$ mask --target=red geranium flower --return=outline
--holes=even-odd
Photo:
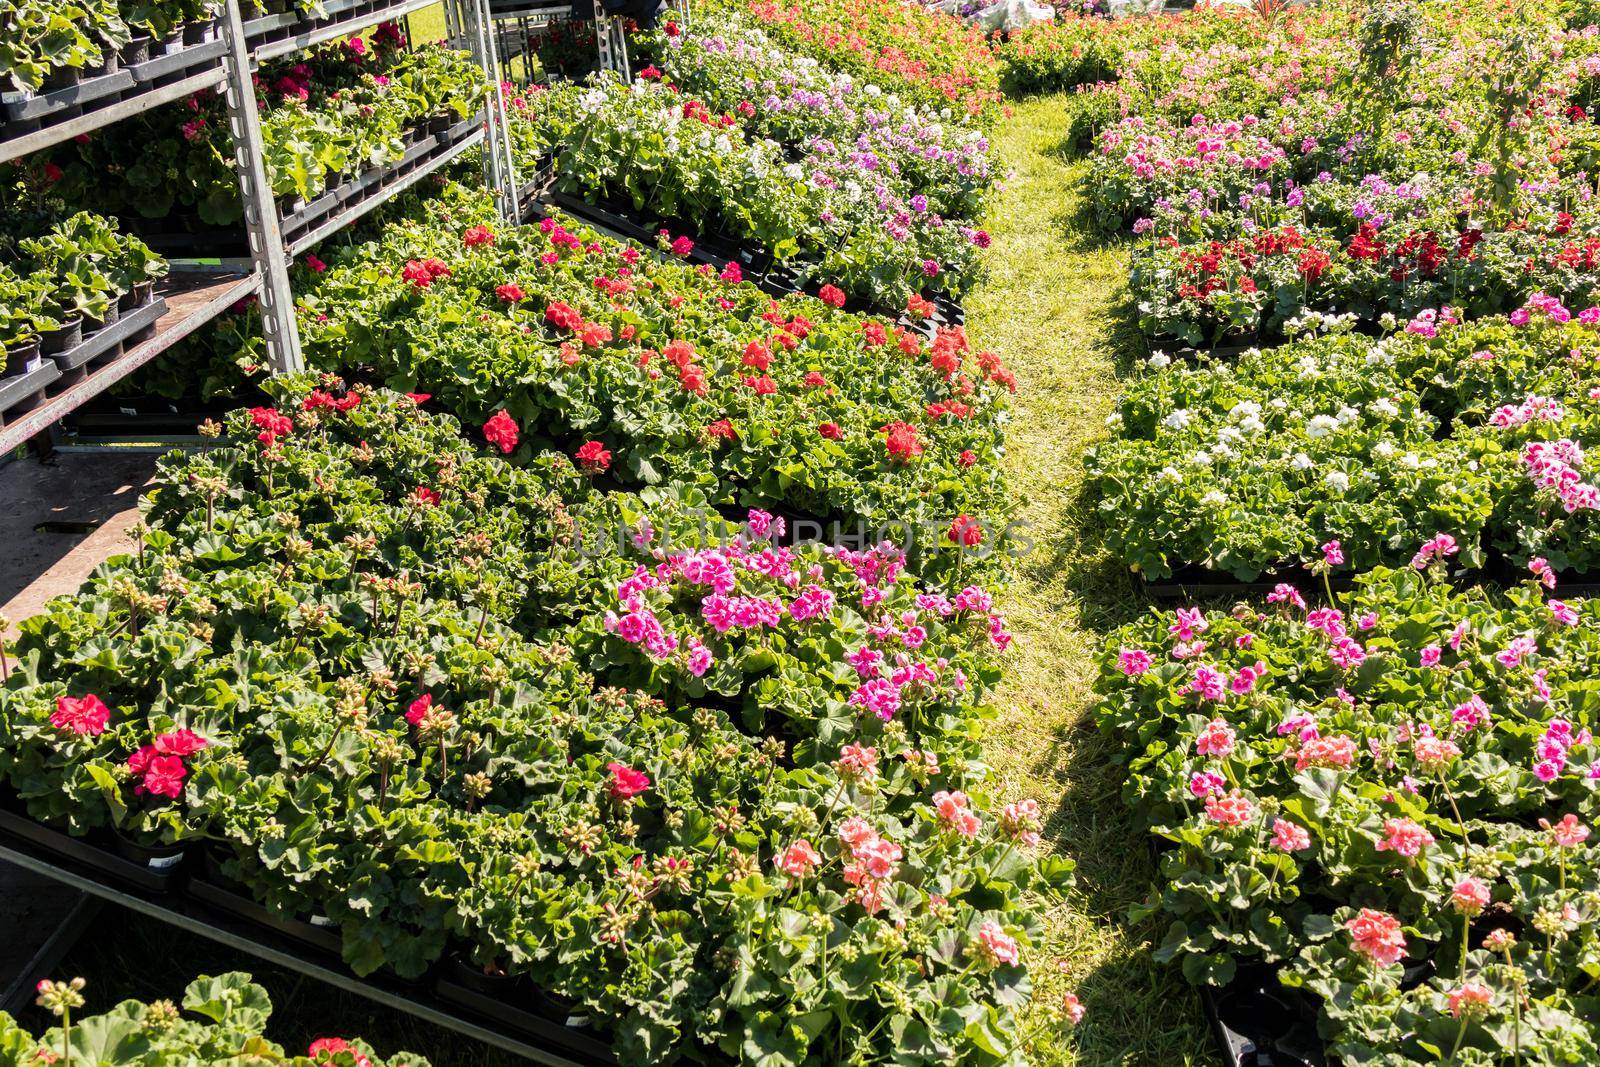
[[[836,308],[842,308],[846,299],[845,293],[837,287],[831,284],[824,284],[818,294],[818,298],[824,303]]]
[[[583,321],[581,314],[565,302],[555,301],[549,304],[545,313],[546,320],[557,327],[570,330],[576,330],[582,325]]]
[[[923,453],[924,447],[918,438],[916,428],[902,421],[894,421],[881,429],[886,435],[885,446],[890,457],[898,462],[904,463]]]
[[[961,514],[954,519],[948,531],[949,539],[955,544],[967,547],[975,547],[983,543],[983,531],[981,521],[967,514]]]
[[[463,236],[463,243],[467,248],[493,244],[496,238],[493,232],[483,225],[477,225],[468,229]]]
[[[609,786],[609,792],[615,799],[626,800],[644,792],[651,786],[651,780],[647,774],[630,768],[620,763],[614,761],[607,764],[607,769],[611,774],[612,780]]]
[[[503,454],[508,454],[513,451],[519,440],[519,433],[517,423],[504,408],[495,412],[484,424],[483,430],[486,440],[500,448]]]
[[[817,430],[819,434],[825,438],[832,439],[839,439],[842,435],[841,429],[836,423],[830,422],[826,422],[818,425]]]
[[[526,294],[517,283],[506,283],[496,286],[495,295],[503,301],[514,304],[523,300]]]
[[[81,735],[98,736],[107,729],[111,710],[94,694],[87,694],[79,699],[63,695],[58,698],[56,709],[50,716],[50,723],[58,728]]]
[[[431,694],[423,694],[410,704],[404,717],[408,724],[416,727],[431,707],[433,702]]]
[[[584,473],[601,473],[608,469],[613,455],[599,441],[589,441],[580,447],[574,455]]]
[[[419,486],[414,490],[413,501],[420,506],[433,507],[440,503],[441,497],[437,491],[425,486]]]
[[[356,1067],[372,1067],[369,1059],[342,1038],[324,1037],[310,1043],[307,1054],[310,1059],[319,1063],[331,1061],[340,1052],[348,1052],[353,1055]]]

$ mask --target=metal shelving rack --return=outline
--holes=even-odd
[[[496,36],[490,30],[487,0],[445,0],[451,43],[471,50],[493,88],[479,127],[429,155],[407,172],[286,243],[278,207],[266,179],[265,153],[252,78],[257,64],[414,13],[438,0],[331,0],[317,19],[297,12],[243,19],[238,0],[226,0],[215,25],[215,38],[184,50],[190,64],[143,87],[130,78],[119,99],[83,109],[77,116],[20,132],[0,128],[0,163],[14,160],[207,88],[224,89],[243,205],[249,261],[245,269],[230,273],[178,261],[162,293],[169,305],[150,335],[53,396],[43,374],[36,404],[0,422],[0,458],[35,436],[46,432],[61,418],[239,301],[254,294],[260,301],[269,364],[276,373],[293,372],[303,367],[288,271],[291,258],[477,146],[484,145],[485,180],[507,220],[518,218],[517,188],[507,133]]]
[[[522,1018],[523,1028],[508,1026],[504,1016],[512,1013],[486,999],[477,1009],[445,999],[427,987],[378,974],[363,979],[354,976],[336,952],[319,951],[208,904],[196,894],[185,892],[157,892],[120,884],[84,864],[55,855],[33,843],[0,832],[0,863],[50,879],[64,890],[90,900],[123,907],[360,996],[384,1006],[549,1067],[616,1067],[617,1059],[607,1039],[591,1030],[573,1029],[552,1020]]]

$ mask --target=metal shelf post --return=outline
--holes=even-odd
[[[486,0],[455,0],[459,7],[454,20],[466,38],[470,50],[482,69],[489,86],[489,94],[484,111],[486,135],[483,155],[484,181],[494,198],[501,217],[512,224],[520,223],[520,209],[515,164],[511,149],[501,67],[498,52],[498,39]],[[446,4],[447,24],[451,19],[451,4]]]
[[[270,365],[276,373],[299,372],[303,367],[288,268],[288,257],[281,234],[277,207],[267,181],[264,162],[265,151],[252,77],[252,61],[236,0],[226,0],[222,31],[228,35],[228,50],[223,57],[227,75],[226,98],[250,251],[262,281],[260,292],[263,330]]]
[[[617,73],[625,82],[632,80],[624,28],[622,19],[604,15],[596,1],[596,35],[600,69]]]

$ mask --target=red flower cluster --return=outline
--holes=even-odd
[[[348,391],[344,397],[336,398],[322,389],[314,389],[302,402],[302,409],[308,411],[328,408],[342,413],[347,412],[359,406],[361,402],[360,394]]]
[[[151,744],[143,746],[130,756],[127,763],[129,773],[140,776],[140,780],[134,787],[135,795],[149,794],[174,798],[181,794],[187,771],[183,759],[207,747],[208,741],[184,727],[174,731],[156,736]]]
[[[593,474],[602,473],[608,469],[613,455],[598,441],[588,441],[577,450],[575,457],[581,469],[586,473]]]
[[[496,286],[494,291],[497,298],[509,304],[514,304],[522,301],[526,295],[523,289],[517,283],[506,283]]]
[[[493,244],[496,239],[496,235],[485,226],[480,224],[467,229],[463,236],[463,244],[469,248]]]
[[[924,446],[918,438],[916,427],[903,421],[894,421],[883,427],[881,431],[886,434],[885,445],[889,457],[899,463],[905,463],[924,453]]]
[[[356,1067],[371,1067],[371,1061],[364,1055],[342,1038],[325,1037],[314,1040],[308,1048],[307,1056],[318,1064],[331,1062],[338,1054],[347,1052],[353,1055]]]
[[[822,285],[817,298],[829,306],[836,308],[842,308],[846,300],[846,295],[841,289],[831,284]]]
[[[251,421],[260,431],[257,439],[264,445],[271,446],[281,437],[289,436],[293,431],[293,422],[289,417],[270,407],[258,407],[250,410]]]
[[[562,301],[553,301],[547,307],[545,313],[546,321],[559,328],[576,331],[584,322],[582,315],[575,309]]]
[[[485,438],[492,444],[498,446],[503,454],[508,454],[514,450],[519,440],[519,430],[516,422],[505,409],[499,409],[487,420],[483,428]]]
[[[53,726],[79,735],[98,736],[108,728],[111,710],[94,694],[87,694],[79,699],[64,695],[58,698],[56,709],[50,716],[50,721]]]
[[[627,800],[645,792],[651,785],[651,778],[642,771],[632,769],[613,760],[606,765],[612,777],[608,790],[611,796],[618,800]]]
[[[961,514],[954,519],[948,531],[948,536],[951,542],[957,545],[967,547],[975,547],[981,545],[983,541],[983,528],[980,520],[966,514]]]
[[[442,261],[436,258],[431,258],[424,260],[409,260],[402,270],[402,278],[411,282],[417,289],[428,289],[434,281],[452,274],[450,268]]]

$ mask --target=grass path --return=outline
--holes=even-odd
[[[1077,859],[1077,888],[1046,916],[1046,954],[1065,961],[1064,972],[1040,966],[1030,1056],[1039,1065],[1184,1064],[1215,1061],[1196,998],[1176,974],[1154,965],[1147,956],[1154,929],[1127,924],[1126,910],[1149,892],[1153,867],[1143,838],[1120,802],[1121,772],[1092,720],[1093,658],[1107,630],[1146,608],[1128,575],[1103,549],[1093,502],[1084,496],[1084,451],[1105,436],[1104,422],[1120,390],[1119,375],[1140,350],[1136,331],[1126,315],[1126,252],[1083,231],[1075,217],[1086,170],[1062,150],[1074,105],[1064,96],[1023,101],[996,135],[998,154],[1016,175],[989,219],[991,277],[967,299],[968,326],[974,345],[998,351],[1019,376],[1005,462],[1036,548],[1018,563],[1002,603],[1017,638],[998,700],[1001,716],[989,735],[990,757],[1012,796],[1035,796],[1049,813],[1047,846]],[[1066,990],[1077,991],[1088,1015],[1069,1041],[1059,1040],[1052,1028],[1052,1010]]]

